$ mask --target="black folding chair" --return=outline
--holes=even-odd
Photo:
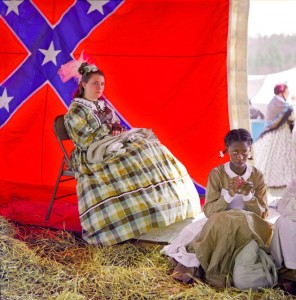
[[[59,185],[62,182],[69,181],[75,179],[75,173],[73,165],[71,162],[69,154],[65,147],[65,141],[70,140],[70,138],[66,130],[64,123],[64,115],[60,115],[55,118],[54,123],[54,132],[63,153],[63,157],[62,161],[56,182],[50,203],[47,212],[46,217],[46,221],[48,221],[50,216],[53,204],[55,200],[76,194],[76,192],[74,193],[67,194],[56,197]]]

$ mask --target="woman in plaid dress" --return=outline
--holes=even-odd
[[[200,199],[192,181],[185,168],[157,138],[149,129],[133,129],[126,131],[122,126],[112,107],[102,96],[104,89],[104,74],[94,65],[82,63],[78,71],[82,75],[79,84],[78,89],[65,117],[65,125],[70,137],[75,145],[72,155],[73,164],[76,170],[78,202],[78,206],[84,239],[91,244],[111,245],[138,237],[152,228],[163,227],[185,219],[195,217],[200,211]]]

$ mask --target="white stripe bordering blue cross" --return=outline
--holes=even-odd
[[[24,61],[0,85],[0,127],[2,127],[22,104],[44,85],[47,83],[51,85],[65,105],[69,106],[73,92],[77,86],[77,83],[71,80],[63,84],[57,72],[61,65],[73,59],[72,54],[79,43],[89,35],[91,31],[118,8],[123,2],[123,0],[105,0],[107,1],[82,0],[76,1],[63,15],[57,24],[53,26],[49,23],[45,16],[39,11],[32,1],[26,0],[8,1],[0,0],[0,15],[19,41],[27,51],[28,55]],[[72,24],[78,23],[80,24],[76,27]],[[80,23],[78,17],[83,20]]]

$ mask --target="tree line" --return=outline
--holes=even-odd
[[[287,36],[285,35],[274,35],[270,36],[261,36],[254,38],[248,38],[248,75],[258,75],[265,74],[274,73],[282,71],[296,67],[296,35]]]

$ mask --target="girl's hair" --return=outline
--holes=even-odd
[[[246,129],[240,128],[238,129],[234,129],[229,131],[226,135],[224,139],[224,143],[226,148],[224,151],[220,151],[220,157],[223,157],[225,152],[227,152],[227,148],[231,145],[232,142],[247,142],[249,146],[251,146],[253,142],[253,140],[250,133]]]
[[[82,97],[84,93],[84,88],[82,84],[82,83],[86,83],[89,81],[93,74],[98,74],[104,77],[106,77],[105,76],[102,70],[98,69],[95,65],[85,62],[81,64],[78,70],[78,73],[82,75],[81,79],[78,85],[78,87],[74,94],[74,97]]]
[[[253,140],[250,133],[245,129],[241,128],[237,129],[234,129],[228,132],[224,139],[224,143],[227,149],[229,147],[232,142],[246,142],[251,146],[253,142]]]

